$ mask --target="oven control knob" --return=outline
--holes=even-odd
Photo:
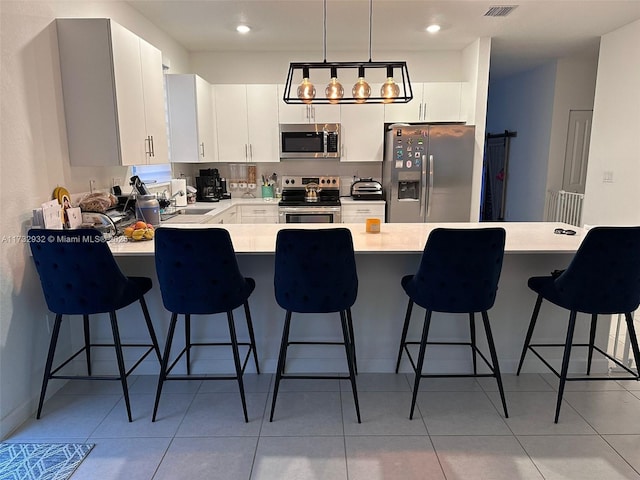
[[[321,179],[320,183],[323,184],[325,184],[326,180],[324,179],[325,178]]]
[[[334,184],[335,186],[336,182],[336,179],[334,179],[336,178],[332,179],[332,184]]]
[[[293,185],[295,183],[295,179],[291,179],[290,183]]]

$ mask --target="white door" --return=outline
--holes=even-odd
[[[562,189],[569,192],[580,193],[585,193],[585,186],[590,138],[593,110],[570,110],[569,124],[565,157]]]

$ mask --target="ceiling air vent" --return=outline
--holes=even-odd
[[[495,6],[490,6],[484,16],[493,17],[503,17],[509,15],[518,5],[497,5]]]

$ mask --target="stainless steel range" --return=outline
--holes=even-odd
[[[283,176],[282,181],[282,198],[279,203],[279,223],[341,223],[341,204],[339,196],[339,176]]]

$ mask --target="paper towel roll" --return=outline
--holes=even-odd
[[[183,207],[187,206],[187,200],[186,179],[171,179],[171,194],[174,195],[182,190],[183,195],[179,194],[174,197],[176,207]]]

